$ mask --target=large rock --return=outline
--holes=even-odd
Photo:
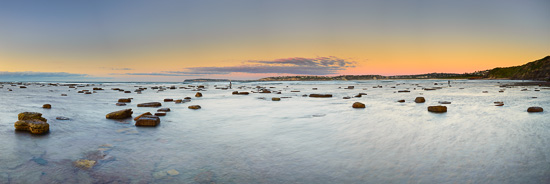
[[[147,113],[144,113],[140,115],[135,118],[134,117],[134,121],[136,121],[140,118],[144,116],[148,116],[147,115],[151,116],[152,114],[149,112],[145,112]]]
[[[541,107],[529,107],[527,110],[527,112],[543,112],[543,108]]]
[[[113,112],[112,112],[106,115],[106,118],[109,119],[123,119],[131,117],[132,113],[133,115],[132,109],[123,109],[125,110],[121,110]]]
[[[145,115],[136,120],[135,126],[158,126],[156,125],[160,124],[160,118],[156,116],[149,115]]]
[[[440,113],[447,112],[447,107],[445,106],[429,106],[428,109],[429,113],[430,112]]]
[[[163,105],[159,102],[149,102],[147,103],[142,103],[137,105],[137,107],[158,107]]]
[[[23,131],[28,131],[32,133],[33,134],[44,134],[48,132],[49,132],[49,124],[45,122],[38,119],[32,119],[30,120],[20,120],[14,123],[14,126],[16,130]]]
[[[18,114],[18,120],[31,120],[35,119],[40,120],[46,122],[47,122],[47,119],[43,118],[41,113],[35,112],[25,112]]]
[[[355,108],[365,108],[365,104],[358,102],[354,102],[356,103],[353,103],[352,107]]]
[[[332,96],[332,94],[310,94],[309,97],[322,98],[331,98]]]
[[[416,97],[415,100],[416,103],[424,103],[425,102],[425,98],[423,97]]]

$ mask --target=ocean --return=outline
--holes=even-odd
[[[318,183],[550,183],[550,88],[535,86],[499,87],[518,81],[502,80],[451,80],[451,87],[446,80],[373,80],[369,81],[328,81],[232,82],[233,89],[220,89],[228,86],[228,82],[182,83],[83,83],[84,87],[51,86],[46,83],[34,83],[24,88],[4,83],[0,91],[0,183]],[[158,108],[136,106],[146,102],[162,102],[162,107],[171,109],[157,127],[136,127],[132,119],[114,120],[105,118],[106,113],[131,108],[135,117],[146,112],[155,113]],[[15,131],[14,125],[20,112],[41,112],[51,126],[47,135],[33,135],[28,132]],[[427,106],[440,105],[438,101],[448,101],[446,113],[427,112]],[[82,159],[97,161],[90,169],[76,167],[75,161]],[[181,89],[190,86],[204,85],[203,97],[195,97],[195,88]],[[191,101],[183,103],[163,102],[164,98],[181,99],[191,97]],[[313,98],[305,96],[313,93],[332,94],[333,98]],[[282,93],[252,93],[258,86]],[[527,108],[533,106],[544,107],[546,112],[528,113]],[[119,98],[134,98],[125,106],[115,106]],[[76,93],[81,90],[91,90],[95,87],[104,89],[91,94]],[[366,109],[352,109],[353,102],[365,103]],[[176,86],[176,89],[152,90],[152,86]],[[232,91],[249,91],[250,95],[232,95]],[[426,103],[414,103],[415,97],[425,97]],[[187,109],[191,105],[201,105],[201,110]],[[139,87],[148,87],[140,94],[133,91]],[[132,93],[119,92],[110,88],[122,88]],[[43,109],[42,104],[52,104],[52,109]],[[495,101],[502,101],[505,106],[495,106]],[[282,97],[280,101],[272,101],[271,97]],[[60,115],[70,120],[56,120]],[[426,91],[422,88],[435,88],[439,89]],[[360,93],[367,93],[361,97],[353,97]],[[409,89],[404,94],[397,91]],[[355,89],[344,89],[352,85]]]

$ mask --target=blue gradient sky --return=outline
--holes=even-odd
[[[260,64],[254,61],[272,61],[301,58],[312,60],[323,57],[329,57],[354,62],[353,66],[340,68],[330,73],[316,73],[320,75],[355,74],[411,74],[431,72],[469,72],[501,66],[518,65],[544,57],[550,53],[550,0],[467,0],[458,1],[438,0],[428,0],[398,1],[394,0],[356,1],[303,0],[299,1],[199,1],[165,0],[148,1],[138,0],[95,0],[91,1],[69,0],[19,0],[0,2],[0,72],[63,72],[81,74],[91,77],[107,77],[117,80],[180,81],[186,78],[208,77],[217,78],[249,79],[266,76],[299,74],[296,70],[297,64],[274,65]],[[276,73],[249,72],[241,68],[255,68],[267,68],[281,70]],[[208,68],[224,68],[223,73],[218,73],[214,70],[202,75],[196,74]]]

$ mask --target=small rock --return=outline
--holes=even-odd
[[[425,98],[423,97],[416,97],[415,100],[416,103],[424,103],[425,102]]]
[[[57,120],[70,120],[70,118],[61,116],[56,117]]]
[[[155,116],[166,116],[166,113],[162,112],[159,112],[155,113]]]
[[[451,104],[451,102],[447,101],[440,101],[437,103],[444,104]]]
[[[529,107],[527,110],[527,112],[543,112],[543,108],[541,107]]]
[[[190,109],[201,109],[201,106],[197,105],[192,105],[187,107]]]
[[[169,108],[161,108],[156,111],[158,112],[169,112],[172,110]]]
[[[331,98],[332,96],[332,94],[310,94],[309,97],[320,98]]]
[[[118,102],[123,103],[130,103],[132,99],[130,98],[121,98],[123,99],[119,99]]]
[[[406,101],[403,99],[396,101],[402,103]]]
[[[203,96],[202,93],[198,92],[197,92],[195,96],[196,97],[202,97]]]
[[[51,104],[45,104],[44,103],[43,108],[47,109],[51,109]]]
[[[166,98],[168,99],[164,99],[164,102],[172,102],[173,100],[174,99]]]
[[[365,108],[365,104],[358,102],[354,102],[356,103],[353,103],[352,107],[355,108]]]
[[[120,103],[116,103],[116,106],[126,106],[128,104],[124,103],[118,102]]]
[[[272,101],[280,101],[281,99],[282,98],[274,97],[273,96]]]
[[[447,112],[447,107],[445,106],[429,106],[428,109],[429,113],[430,112],[440,113]]]

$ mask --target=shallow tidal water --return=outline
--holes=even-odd
[[[503,88],[498,85],[517,82],[502,80],[481,81],[452,80],[452,87],[447,86],[447,80],[405,80],[377,81],[274,82],[233,83],[233,89],[215,89],[214,85],[221,87],[228,83],[90,83],[96,85],[74,89],[67,86],[29,85],[24,89],[6,84],[0,90],[0,183],[550,183],[550,89],[534,86]],[[145,112],[155,112],[159,108],[137,107],[137,103],[162,102],[162,107],[171,108],[158,127],[135,127],[133,119],[113,120],[104,118],[107,113],[128,108],[134,109],[133,118]],[[15,131],[13,126],[19,112],[41,112],[50,125],[50,134],[36,135]],[[191,85],[206,85],[202,98],[195,98],[192,89],[180,89],[160,91],[148,89],[139,94],[133,92],[138,87],[173,86],[180,87]],[[269,94],[231,95],[232,91],[256,91],[255,86],[263,86],[283,94]],[[449,101],[447,113],[429,113],[426,108],[431,105],[438,105],[438,101]],[[79,159],[95,159],[98,163],[90,169],[80,169],[72,163]],[[179,99],[192,96],[191,102],[179,104],[162,101],[166,98]],[[302,94],[323,93],[333,94],[333,98],[309,98]],[[118,98],[134,98],[127,106],[115,106]],[[531,106],[540,106],[546,110],[541,113],[529,113],[525,110]],[[105,89],[89,95],[76,92],[85,89],[92,91],[93,86]],[[354,109],[350,106],[355,102],[363,102],[366,109]],[[426,97],[426,103],[415,103],[414,99],[419,96]],[[195,110],[187,109],[188,105],[200,105],[203,109]],[[128,94],[110,89],[121,88],[132,92]],[[494,106],[494,101],[504,101],[503,107]],[[271,97],[291,97],[272,102]],[[433,91],[426,91],[421,88],[443,87]],[[51,104],[53,109],[43,109],[42,104]],[[353,98],[357,93],[368,93],[360,98]],[[67,117],[71,120],[55,120],[59,116]],[[411,93],[397,93],[408,88]],[[355,89],[343,89],[352,85]],[[398,103],[401,98],[407,102]],[[352,99],[342,99],[346,95]]]

